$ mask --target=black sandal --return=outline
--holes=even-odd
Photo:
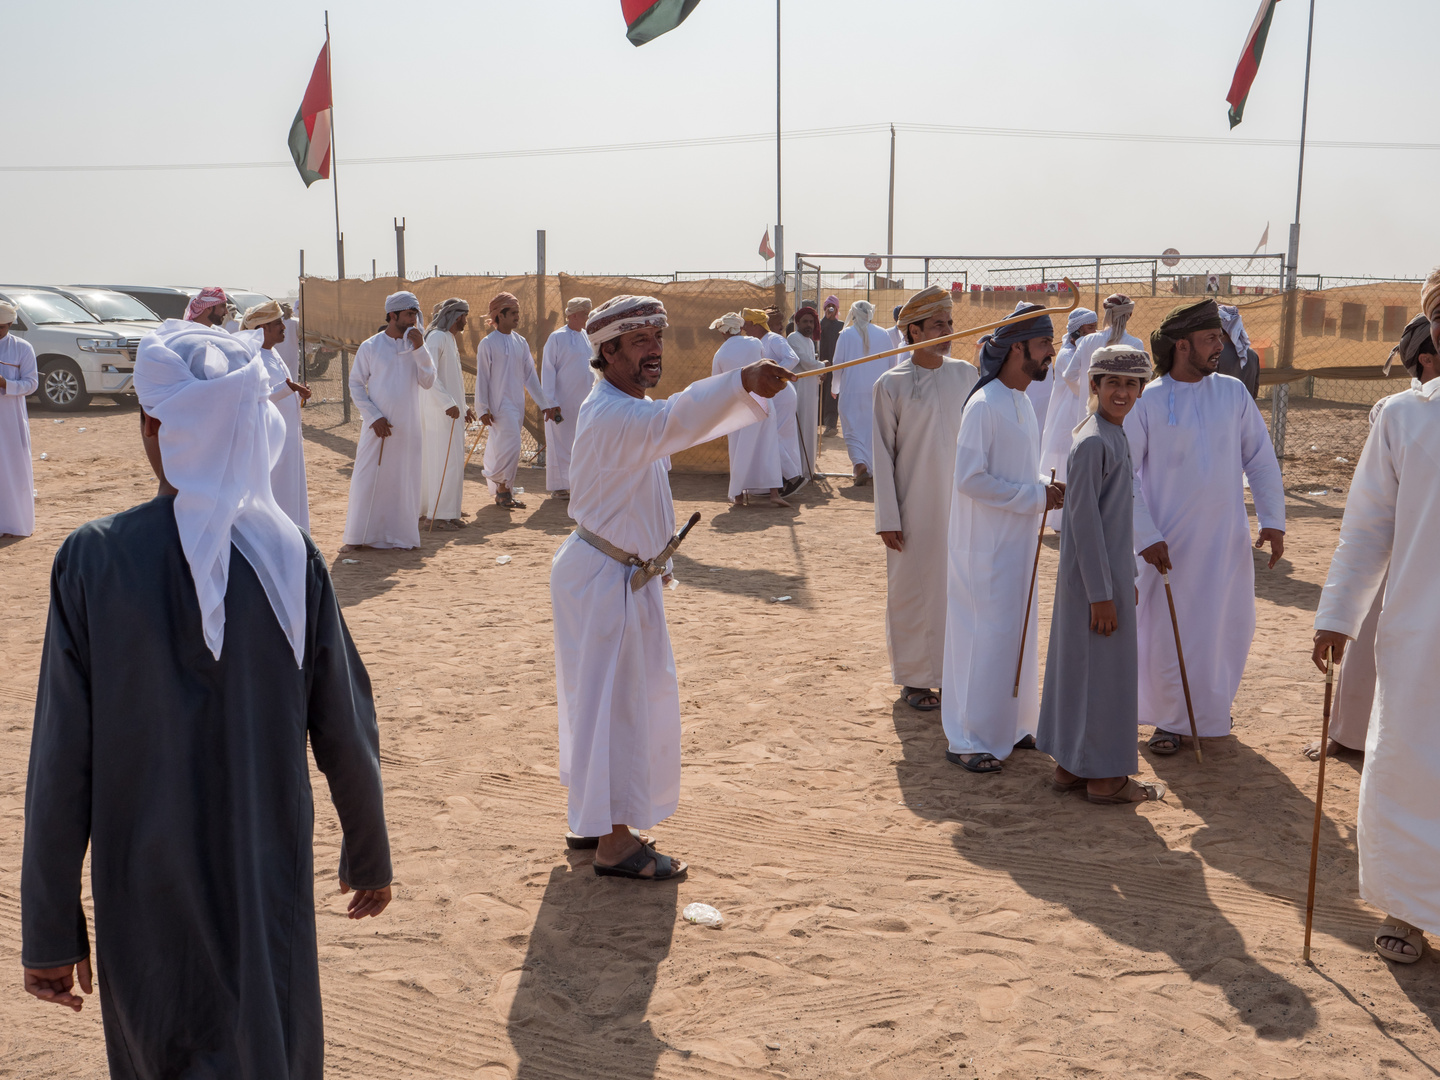
[[[1003,766],[999,759],[988,753],[981,753],[970,755],[962,755],[947,751],[946,756],[947,761],[958,765],[973,773],[989,774],[1001,771]],[[972,757],[972,761],[966,761],[965,756]],[[988,766],[993,762],[993,767]]]
[[[501,506],[506,509],[521,509],[525,508],[525,504],[515,499],[512,491],[506,491],[501,493],[497,493],[495,497],[496,504]]]
[[[634,853],[619,863],[609,866],[603,866],[597,862],[593,864],[596,876],[612,876],[645,881],[660,881],[682,876],[687,870],[675,870],[673,858],[657,852],[653,846],[641,845]],[[641,872],[654,860],[654,875],[646,875]]]
[[[1181,736],[1157,728],[1148,741],[1147,746],[1150,751],[1159,756],[1168,756],[1179,752],[1181,745]],[[1170,749],[1163,749],[1156,745],[1160,742],[1167,742],[1171,744]]]
[[[919,711],[933,711],[940,708],[940,694],[932,691],[928,688],[902,687],[902,698],[908,706]],[[934,704],[922,704],[925,698],[932,698],[936,699]]]

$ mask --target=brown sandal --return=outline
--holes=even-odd
[[[1162,800],[1168,790],[1165,784],[1157,782],[1138,782],[1129,777],[1117,792],[1110,795],[1097,795],[1087,792],[1088,801],[1100,805],[1122,805]]]

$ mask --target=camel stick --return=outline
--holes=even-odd
[[[1321,823],[1326,759],[1328,752],[1333,683],[1333,647],[1326,647],[1326,674],[1321,743],[1317,787],[1315,817],[1312,837],[1303,956],[1304,962],[1309,962]]]
[[[480,431],[477,434],[477,438],[467,454],[464,465],[461,469],[467,468],[474,453],[480,444],[485,433],[484,425],[482,423]]]
[[[1027,595],[1027,602],[1020,643],[1019,654],[1012,697],[1017,698],[1020,681],[1028,627],[1028,620],[1032,604],[1038,573],[1038,564],[1043,543],[1045,525],[1048,514],[1048,504],[1042,516],[1029,591]],[[1056,470],[1051,468],[1051,484],[1055,484]]]
[[[443,492],[443,486],[446,473],[448,469],[448,462],[453,444],[453,435],[455,423],[458,419],[458,415],[452,418],[452,424],[449,439],[447,443],[447,451],[441,474],[440,481],[432,508],[429,527],[426,532],[433,533],[435,516],[438,511],[438,502]]]
[[[375,480],[367,507],[367,514],[365,524],[362,530],[362,537],[368,538],[368,529],[373,511],[373,505],[378,484],[380,467],[383,463],[383,454],[387,437],[380,435],[380,451],[378,459]]]
[[[1202,754],[1188,680],[1175,605],[1167,571],[1162,573],[1176,646],[1182,684],[1197,763],[1202,763]]]
[[[927,348],[959,340],[1044,315],[1066,314],[1076,309],[1079,303],[1078,287],[1067,277],[1062,280],[1072,296],[1069,307],[1048,307],[1041,310],[1018,314],[990,323],[966,329],[947,336],[928,340],[922,343]],[[915,351],[917,345],[907,344],[900,347],[848,361],[794,374],[795,379],[814,376],[875,360]]]

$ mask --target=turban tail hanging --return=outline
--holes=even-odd
[[[1195,332],[1211,329],[1224,329],[1217,303],[1213,300],[1208,299],[1199,302],[1177,306],[1170,312],[1151,336],[1151,346],[1156,368],[1160,375],[1168,374],[1173,365],[1175,348],[1178,341]]]
[[[865,352],[869,354],[870,348],[869,329],[874,313],[874,305],[868,301],[858,300],[851,304],[848,319],[848,324],[858,327],[863,343]]]
[[[1106,323],[1110,331],[1105,344],[1112,345],[1121,343],[1125,337],[1129,320],[1135,309],[1135,302],[1124,294],[1116,293],[1106,298],[1103,305]]]
[[[1246,366],[1251,345],[1239,308],[1232,305],[1217,305],[1224,331],[1231,340],[1236,352],[1242,369]]]
[[[463,315],[468,315],[470,309],[468,303],[462,298],[450,298],[434,306],[432,310],[432,315],[428,330],[439,330],[447,332],[451,331],[456,321]]]
[[[1053,339],[1053,324],[1049,315],[1038,314],[1034,317],[1001,328],[996,332],[981,339],[981,378],[972,389],[967,401],[989,383],[997,378],[1013,344],[1034,339]],[[1044,306],[1020,302],[1010,317],[1024,314],[1030,311],[1041,313],[1045,311]]]

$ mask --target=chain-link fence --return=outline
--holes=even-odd
[[[713,356],[723,338],[708,325],[721,314],[744,307],[764,307],[777,301],[775,287],[717,275],[585,276],[560,275],[503,277],[443,276],[403,282],[393,278],[336,281],[308,276],[302,283],[301,306],[312,401],[305,411],[306,427],[354,442],[359,434],[359,412],[349,405],[346,379],[355,348],[382,327],[384,296],[407,287],[419,296],[424,313],[448,297],[459,297],[470,303],[471,320],[458,341],[467,394],[474,394],[476,345],[488,331],[484,317],[492,296],[510,291],[520,299],[521,317],[518,333],[527,340],[538,362],[547,336],[563,324],[564,305],[571,297],[586,296],[597,306],[618,294],[639,293],[658,296],[666,306],[670,328],[666,335],[665,376],[660,390],[663,397],[710,373]],[[672,465],[677,471],[722,472],[729,468],[724,440],[717,440],[676,455]],[[521,462],[539,464],[545,435],[535,403],[527,401]],[[485,438],[478,424],[469,438]]]
[[[381,327],[384,296],[406,286],[418,293],[424,310],[453,295],[469,301],[473,317],[459,344],[467,391],[473,391],[475,346],[486,331],[484,316],[491,296],[506,290],[521,298],[521,328],[537,360],[569,297],[587,296],[597,305],[617,294],[644,292],[664,300],[670,318],[663,395],[709,374],[714,352],[722,340],[708,325],[723,312],[779,302],[791,313],[800,301],[837,296],[843,315],[857,298],[875,303],[877,324],[889,324],[892,311],[914,292],[933,283],[952,289],[957,327],[994,321],[1021,299],[1045,300],[1067,276],[1078,286],[1082,303],[1098,311],[1106,294],[1124,292],[1137,302],[1129,331],[1144,341],[1177,302],[1208,295],[1238,307],[1261,366],[1260,401],[1290,487],[1348,486],[1375,400],[1408,386],[1408,376],[1398,363],[1387,378],[1381,375],[1385,357],[1418,307],[1418,283],[1412,280],[1302,276],[1296,292],[1284,293],[1282,258],[1273,255],[1017,257],[883,256],[879,269],[867,269],[863,254],[800,254],[786,278],[785,295],[776,292],[771,271],[673,272],[609,276],[433,276],[415,281],[304,278],[302,300],[308,378],[316,394],[305,411],[307,426],[353,442],[359,433],[359,413],[349,406],[345,380],[355,347]],[[725,442],[718,440],[675,457],[676,471],[725,471]],[[523,451],[527,462],[538,463],[544,440],[543,426],[532,402],[527,405]]]

